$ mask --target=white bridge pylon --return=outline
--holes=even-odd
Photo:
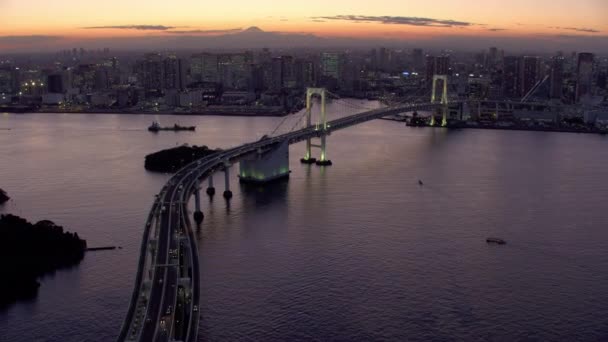
[[[441,126],[443,127],[447,126],[448,99],[448,75],[434,75],[433,77],[432,88],[431,103],[437,103],[436,95],[437,81],[440,80],[442,81],[442,93],[440,102],[443,106],[442,107],[442,121]],[[435,118],[434,112],[431,117],[430,125],[434,127],[436,123]]]
[[[320,136],[321,145],[312,145],[312,138],[306,138],[306,148],[305,157],[301,159],[302,163],[310,164],[315,163],[318,165],[331,165],[331,161],[327,159],[326,146],[326,139],[327,123],[326,102],[327,92],[325,88],[307,88],[306,97],[306,128],[312,127],[312,100],[315,95],[321,97],[321,102],[320,121],[315,122],[315,130],[324,132]],[[321,154],[318,160],[312,157],[312,147],[319,147],[321,150]]]

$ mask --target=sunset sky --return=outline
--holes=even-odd
[[[603,37],[608,36],[608,0],[437,0],[433,1],[383,0],[368,1],[348,0],[310,0],[306,1],[246,0],[216,1],[186,0],[115,0],[93,1],[61,0],[0,0],[0,19],[3,25],[0,31],[0,48],[10,49],[27,48],[51,39],[57,43],[73,41],[85,42],[97,38],[142,36],[204,36],[231,33],[252,26],[257,26],[267,31],[294,33],[308,33],[323,37],[382,38],[423,40],[435,37],[458,36],[521,37],[573,35]]]

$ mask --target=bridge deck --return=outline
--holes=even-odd
[[[195,341],[197,337],[199,294],[200,283],[198,254],[195,239],[187,212],[187,203],[194,192],[198,181],[219,169],[228,161],[233,162],[246,155],[282,142],[296,143],[310,138],[321,137],[334,131],[386,116],[407,112],[437,108],[440,104],[425,103],[375,109],[327,122],[326,128],[313,126],[235,147],[191,163],[176,173],[162,189],[151,209],[145,226],[134,290],[127,314],[117,341],[168,341],[172,340]],[[189,278],[191,292],[186,296],[180,294],[180,288],[186,292],[179,283],[180,278]],[[178,256],[179,267],[171,267],[175,252]],[[157,225],[158,239],[152,239],[152,228]],[[187,240],[187,249],[179,242],[184,236]],[[149,289],[145,287],[146,280],[151,284]]]

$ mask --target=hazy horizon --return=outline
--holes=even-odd
[[[487,0],[483,2],[447,0],[430,4],[423,1],[412,1],[405,5],[401,2],[392,0],[378,0],[373,3],[337,1],[330,3],[314,0],[303,3],[279,3],[263,0],[252,3],[240,0],[211,6],[192,0],[172,1],[171,6],[156,0],[123,2],[116,0],[109,0],[102,3],[70,0],[57,0],[50,6],[40,0],[0,1],[0,10],[4,25],[0,32],[0,49],[6,53],[33,52],[51,52],[69,48],[156,49],[211,49],[250,48],[265,46],[273,48],[340,47],[351,48],[376,46],[380,44],[391,46],[457,49],[464,50],[498,46],[506,50],[523,51],[585,50],[598,53],[608,52],[608,2],[600,0],[581,0],[575,4],[566,0],[511,1]],[[250,27],[260,27],[260,31],[246,29]]]

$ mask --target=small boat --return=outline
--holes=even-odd
[[[418,180],[418,184],[421,186],[425,184],[421,181],[423,180]]]
[[[148,128],[148,130],[152,132],[167,131],[195,131],[196,127],[197,126],[181,126],[177,124],[172,125],[174,126],[168,127],[161,127],[159,123],[155,121]]]
[[[500,238],[499,238],[490,237],[486,239],[486,242],[489,244],[495,244],[502,245],[506,244],[506,241]]]

